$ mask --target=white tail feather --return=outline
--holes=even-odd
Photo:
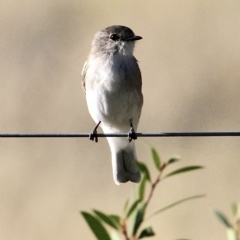
[[[125,182],[129,181],[134,182],[139,182],[141,178],[141,175],[135,163],[137,160],[135,145],[134,141],[130,142],[125,138],[108,138],[108,140],[112,154],[112,161],[113,177],[116,184],[118,185]]]

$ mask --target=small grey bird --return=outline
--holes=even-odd
[[[108,137],[107,139],[111,149],[112,157],[113,178],[116,184],[124,183],[128,181],[139,182],[141,178],[141,174],[136,166],[137,157],[135,147],[135,143],[131,140],[137,138],[134,130],[137,130],[139,120],[143,103],[143,96],[141,91],[142,85],[141,73],[136,59],[133,55],[135,41],[143,38],[139,36],[136,36],[130,28],[118,25],[114,25],[106,28],[96,33],[92,42],[92,47],[88,58],[84,65],[82,73],[82,84],[86,94],[86,98],[89,112],[93,119],[97,124],[90,134],[89,139],[97,141],[97,128],[100,123],[104,133],[120,133],[129,132],[128,138],[116,137]]]

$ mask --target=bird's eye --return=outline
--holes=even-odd
[[[116,34],[111,34],[110,36],[110,40],[111,38],[114,42],[115,41],[119,40],[119,36]]]

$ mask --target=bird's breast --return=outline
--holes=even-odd
[[[139,118],[141,110],[142,104],[141,81],[141,77],[139,69],[136,63],[130,61],[128,66],[126,62],[120,61],[118,60],[114,62],[110,61],[106,62],[102,64],[100,68],[96,68],[94,74],[92,74],[93,78],[89,79],[91,82],[91,87],[87,89],[86,93],[89,110],[93,118],[97,121],[101,120],[101,121],[109,124],[114,123],[124,124],[129,123],[129,120],[133,118]]]

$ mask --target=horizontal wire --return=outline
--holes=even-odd
[[[235,137],[240,136],[240,132],[155,132],[151,133],[136,133],[137,138],[138,137]],[[84,138],[89,137],[89,133],[0,133],[0,138],[80,138]],[[97,133],[98,138],[99,137],[128,137],[128,133]]]

